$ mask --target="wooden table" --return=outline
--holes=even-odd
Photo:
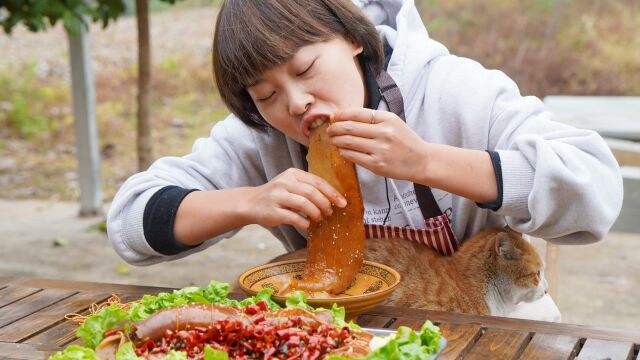
[[[360,316],[357,321],[361,326],[377,328],[395,328],[404,324],[417,329],[427,318],[438,324],[449,343],[439,359],[639,359],[640,332],[600,329],[583,326],[441,312],[380,306]],[[65,319],[64,315],[70,313],[86,313],[91,304],[103,302],[113,294],[118,294],[124,302],[140,298],[142,294],[154,294],[172,289],[152,287],[38,279],[22,279],[10,277],[0,277],[0,359],[42,359],[65,346],[79,341],[75,336],[76,324]],[[244,294],[230,294],[234,298],[244,298]]]

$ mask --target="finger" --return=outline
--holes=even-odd
[[[312,220],[317,221],[322,221],[322,214],[320,209],[308,199],[303,196],[293,193],[289,193],[289,196],[286,197],[282,203],[283,206],[289,209],[302,213]]]
[[[338,122],[332,124],[327,127],[327,132],[330,137],[333,137],[341,135],[353,135],[365,138],[371,139],[376,137],[378,132],[379,132],[379,128],[370,124],[356,121],[347,120]]]
[[[348,121],[348,120],[361,122],[362,123],[372,124],[372,123],[376,124],[382,122],[386,116],[387,112],[381,111],[376,110],[375,113],[372,109],[362,108],[346,108],[339,111],[335,113],[333,118],[335,123],[342,121]]]
[[[328,198],[319,190],[315,187],[305,182],[299,181],[289,189],[290,192],[301,196],[309,200],[319,209],[327,216],[331,215],[333,211],[332,204],[329,198]]]
[[[336,136],[331,138],[331,143],[339,148],[343,149],[347,149],[367,154],[370,154],[374,152],[376,148],[374,140],[369,139],[356,136],[348,135],[343,135],[341,136]]]
[[[369,154],[347,149],[342,149],[342,148],[338,150],[342,156],[356,164],[368,169],[375,173],[372,169],[374,164],[372,155]]]
[[[325,180],[318,176],[314,174],[307,172],[301,172],[300,176],[298,180],[306,183],[312,186],[320,191],[331,203],[336,205],[341,208],[346,206],[347,202],[344,196],[339,192]]]
[[[294,211],[287,209],[278,209],[274,211],[275,218],[279,219],[278,224],[288,224],[300,228],[308,228],[310,224],[310,221],[298,213]]]

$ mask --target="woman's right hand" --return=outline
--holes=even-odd
[[[332,214],[334,204],[341,208],[347,205],[346,199],[326,181],[318,176],[296,168],[290,168],[278,175],[266,184],[252,188],[247,198],[245,210],[252,222],[267,227],[272,227],[283,224],[287,224],[301,228],[307,228],[310,224],[309,220],[320,221],[323,216],[328,216]]]

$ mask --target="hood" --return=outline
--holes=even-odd
[[[415,79],[415,74],[423,69],[427,63],[436,57],[450,54],[445,46],[435,40],[431,39],[419,14],[413,0],[352,0],[369,18],[374,24],[384,42],[394,49],[388,66],[387,71],[394,79],[400,88],[410,92],[413,86],[410,80]]]

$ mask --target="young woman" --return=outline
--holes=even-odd
[[[617,163],[602,138],[595,132],[577,129],[556,122],[538,98],[521,96],[516,85],[501,71],[484,69],[478,62],[448,54],[446,47],[430,38],[412,1],[340,0],[276,0],[272,1],[226,0],[219,13],[214,37],[213,60],[216,84],[232,115],[214,125],[209,138],[197,140],[190,155],[160,159],[146,171],[130,177],[117,194],[109,211],[108,232],[117,252],[130,263],[144,265],[181,257],[200,251],[233,234],[245,224],[265,225],[290,251],[304,246],[309,219],[317,219],[346,203],[343,197],[322,179],[307,172],[305,158],[309,130],[329,115],[337,121],[327,130],[344,157],[356,163],[365,209],[367,236],[398,236],[428,244],[444,254],[452,254],[466,237],[488,226],[507,225],[515,230],[562,244],[582,244],[597,241],[607,233],[621,209],[622,183]]]

